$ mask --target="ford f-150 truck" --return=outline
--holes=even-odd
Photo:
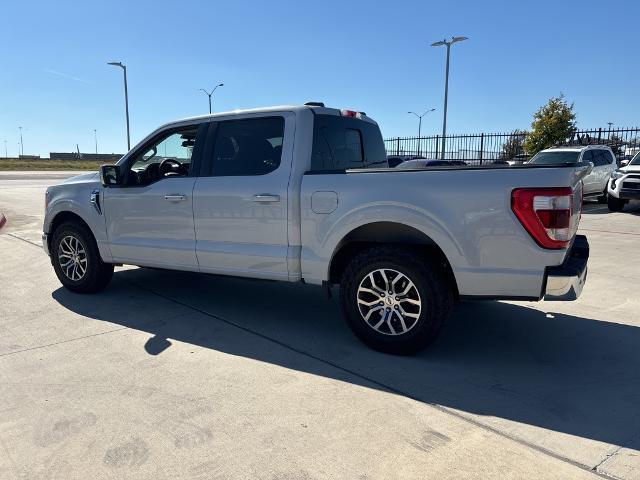
[[[339,285],[342,310],[351,329],[363,342],[379,350],[402,354],[413,353],[431,342],[443,327],[457,299],[577,299],[586,279],[589,247],[585,237],[576,235],[581,212],[582,179],[590,166],[442,167],[415,170],[389,169],[383,141],[377,124],[362,112],[327,108],[319,102],[298,106],[287,106],[222,113],[177,121],[158,128],[114,165],[102,165],[100,172],[77,176],[47,190],[42,242],[61,284],[75,292],[96,292],[108,286],[115,265],[123,264],[323,285]]]

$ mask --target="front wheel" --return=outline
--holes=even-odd
[[[114,268],[112,264],[104,263],[100,257],[97,245],[92,234],[85,226],[75,222],[66,222],[56,228],[53,234],[50,251],[52,265],[57,276],[63,286],[72,291],[80,293],[90,293],[97,292],[105,288],[112,277]]]
[[[611,212],[620,212],[623,210],[624,206],[627,202],[626,200],[620,199],[609,195],[608,198],[607,202],[608,208]]]
[[[435,340],[450,316],[453,304],[452,288],[443,268],[430,259],[412,251],[382,246],[371,248],[357,255],[348,266],[343,276],[340,292],[342,309],[349,326],[358,338],[372,348],[389,353],[407,355],[419,351]]]

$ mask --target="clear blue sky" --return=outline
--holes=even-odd
[[[126,144],[121,70],[105,65],[108,60],[120,60],[128,66],[132,144],[163,122],[208,112],[206,96],[197,90],[225,82],[214,97],[214,111],[319,100],[331,106],[364,110],[379,122],[385,137],[415,134],[418,121],[405,112],[438,108],[423,120],[423,133],[437,133],[441,128],[445,49],[428,47],[432,42],[453,35],[465,35],[471,39],[452,48],[448,131],[453,132],[508,131],[529,126],[532,113],[550,97],[563,92],[575,105],[580,127],[597,127],[611,121],[620,126],[638,126],[639,31],[640,3],[634,0],[612,2],[544,0],[530,1],[305,1],[121,1],[4,1],[0,34],[0,156],[4,156],[3,140],[7,139],[10,156],[18,153],[18,126],[24,126],[25,153],[47,156],[49,151],[73,151],[77,142],[82,152],[93,152],[93,128],[98,130],[99,152],[124,152]]]

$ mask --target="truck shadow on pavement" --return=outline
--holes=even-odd
[[[396,357],[369,350],[352,335],[341,317],[337,299],[327,300],[322,289],[307,286],[146,269],[130,269],[117,272],[110,287],[99,295],[76,295],[62,288],[53,292],[53,298],[66,308],[87,317],[147,332],[153,336],[142,347],[151,355],[162,355],[174,340],[371,388],[391,391],[424,402],[458,410],[463,415],[478,415],[495,417],[635,449],[639,449],[640,401],[640,328],[561,314],[546,314],[523,303],[478,302],[460,304],[442,337],[427,350],[414,357]],[[167,318],[166,312],[172,309],[181,313]],[[546,309],[553,311],[553,303],[547,303]]]

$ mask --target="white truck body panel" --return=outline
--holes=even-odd
[[[562,264],[568,250],[550,250],[539,247],[513,214],[511,207],[511,193],[514,188],[576,186],[582,175],[574,168],[452,168],[418,171],[393,169],[310,174],[314,114],[327,110],[285,106],[239,112],[230,112],[185,120],[163,126],[140,143],[169,128],[188,124],[275,115],[285,117],[285,129],[280,166],[270,174],[238,177],[174,177],[161,179],[149,185],[134,188],[104,187],[96,174],[80,176],[48,190],[49,201],[43,229],[46,237],[55,217],[62,212],[71,212],[86,222],[95,237],[103,261],[230,275],[321,284],[329,279],[330,263],[345,237],[357,227],[379,222],[388,222],[408,226],[426,235],[442,250],[452,269],[459,293],[466,296],[539,298],[544,290],[545,268]],[[103,212],[98,212],[88,200],[95,189],[99,194]],[[135,148],[117,163],[123,166],[135,152]]]
[[[525,231],[511,210],[511,192],[515,187],[572,185],[580,181],[573,169],[532,169],[504,168],[500,169],[453,169],[430,171],[398,171],[394,173],[365,172],[330,175],[305,175],[302,184],[302,276],[310,283],[320,283],[327,279],[330,260],[341,240],[357,227],[376,222],[394,222],[413,227],[428,236],[440,247],[450,263],[456,279],[460,295],[498,297],[528,297],[540,295],[545,266],[562,264],[566,250],[549,250],[539,247]],[[337,208],[329,214],[316,214],[311,207],[312,193],[332,189],[337,194]]]

